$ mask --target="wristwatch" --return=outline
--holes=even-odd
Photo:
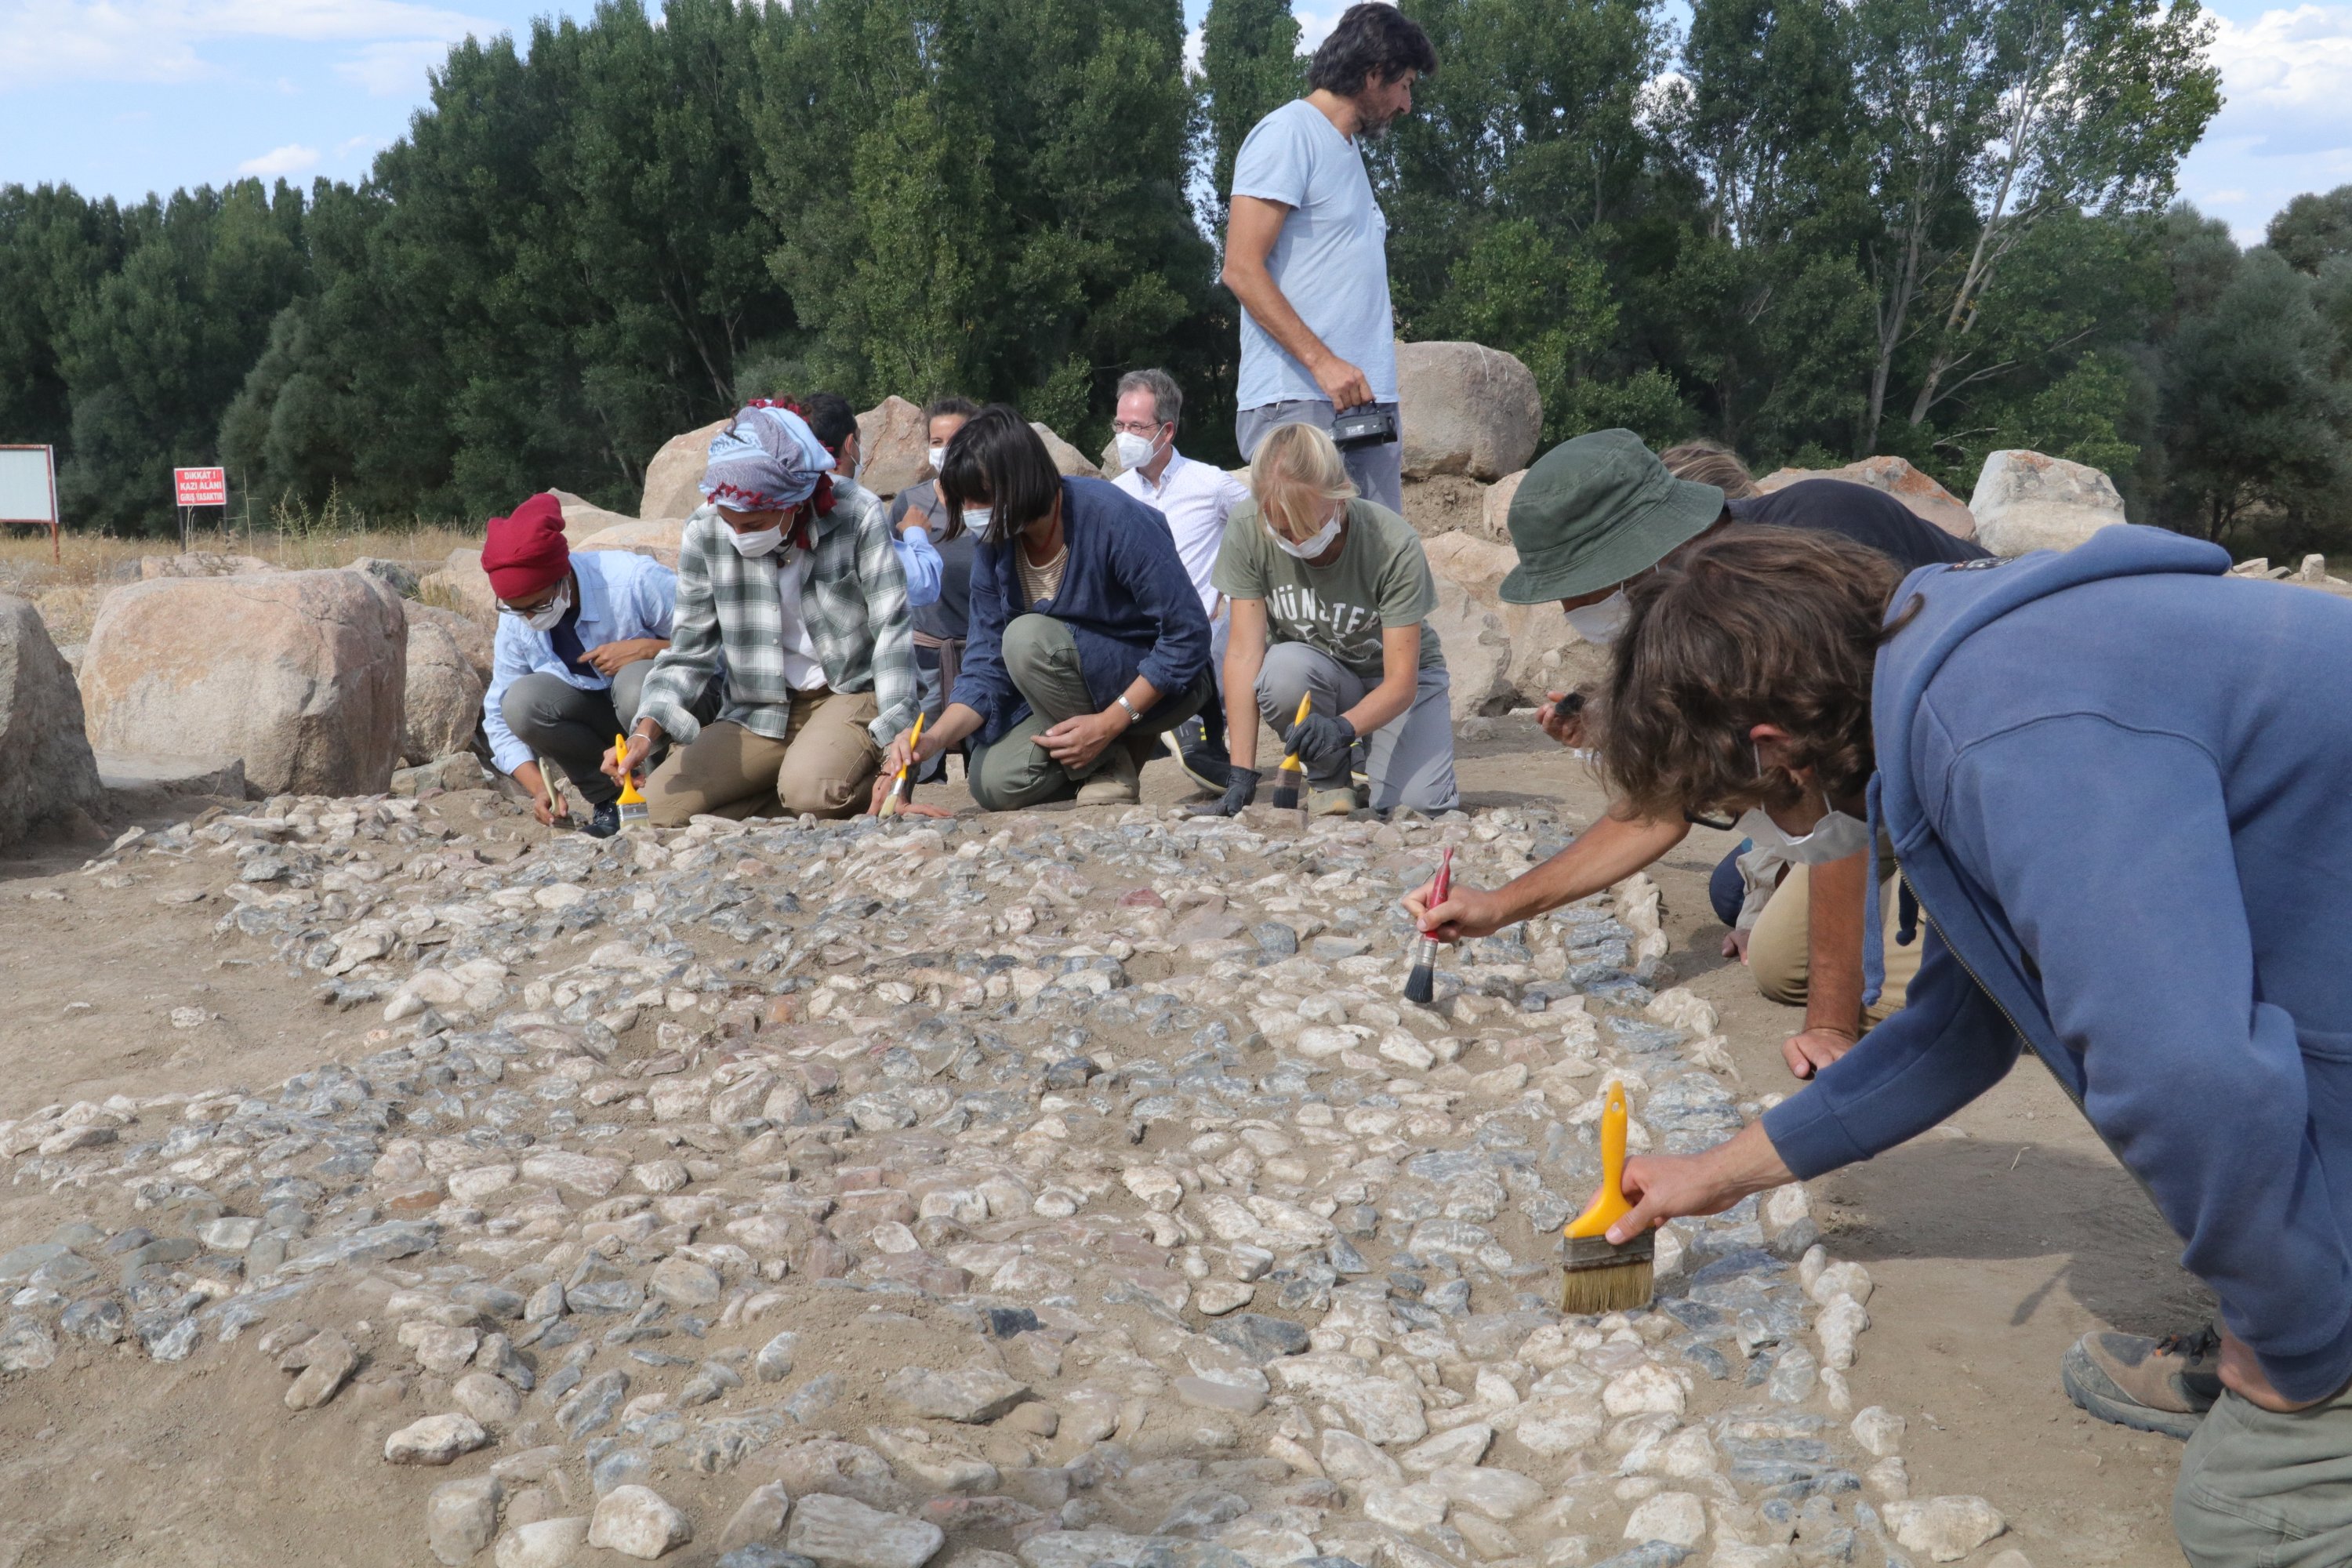
[[[1132,724],[1140,724],[1142,713],[1135,708],[1125,694],[1121,692],[1116,700],[1117,705],[1125,710]]]

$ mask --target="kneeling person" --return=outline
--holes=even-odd
[[[593,815],[583,830],[604,837],[618,830],[617,784],[598,768],[612,741],[635,717],[644,679],[668,642],[676,589],[676,575],[655,561],[624,551],[569,552],[561,508],[552,494],[540,494],[488,523],[482,561],[500,609],[495,637],[492,677],[484,699],[483,725],[496,766],[530,792],[539,821],[551,825],[562,807],[558,781],[541,776],[541,761],[559,768],[590,804]]]
[[[618,778],[666,734],[677,746],[646,785],[651,820],[669,826],[703,813],[738,818],[773,812],[846,816],[863,798],[880,760],[882,742],[912,721],[917,689],[905,583],[883,510],[835,507],[827,473],[833,460],[799,415],[772,405],[751,404],[713,442],[701,489],[708,501],[688,519],[683,536],[672,643],[647,677],[625,756],[607,756],[606,771]],[[718,721],[703,724],[690,710],[695,696],[714,678],[722,680]]]
[[[918,749],[905,734],[891,744],[886,773],[928,760],[971,735],[978,738],[968,764],[969,788],[983,810],[1014,809],[1074,795],[1081,805],[1135,803],[1142,762],[1160,752],[1160,738],[1213,698],[1208,621],[1168,531],[1156,513],[1104,480],[1059,476],[1043,442],[1014,409],[1000,404],[984,409],[954,435],[940,460],[940,494],[980,541],[970,584],[968,637],[958,679],[938,722],[926,726]]]
[[[1351,757],[1360,736],[1366,741],[1370,806],[1443,812],[1458,804],[1447,671],[1435,633],[1424,620],[1438,600],[1421,538],[1399,514],[1358,496],[1328,434],[1304,424],[1279,426],[1264,438],[1251,465],[1253,500],[1234,511],[1220,549],[1213,580],[1231,602],[1232,625],[1224,674],[1227,692],[1253,691],[1265,721],[1299,757],[1312,788],[1310,811],[1343,816],[1355,807]],[[1256,784],[1256,726],[1235,722],[1227,739],[1234,774],[1219,811],[1231,816],[1250,802]],[[1301,695],[1312,697],[1309,715],[1297,719]]]

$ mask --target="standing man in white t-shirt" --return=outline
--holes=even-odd
[[[1392,315],[1385,254],[1386,221],[1375,200],[1358,142],[1411,111],[1413,84],[1437,66],[1426,32],[1392,5],[1370,0],[1349,7],[1312,58],[1307,95],[1269,113],[1250,132],[1235,160],[1223,279],[1244,307],[1235,437],[1245,460],[1272,428],[1303,421],[1330,431],[1339,414],[1378,405],[1391,432],[1400,432]],[[1341,442],[1345,466],[1362,497],[1402,512],[1401,440],[1395,435],[1362,446]]]
[[[1210,581],[1230,513],[1251,495],[1241,480],[1217,467],[1184,458],[1174,446],[1182,406],[1182,390],[1165,371],[1156,368],[1127,373],[1118,383],[1113,435],[1122,468],[1111,482],[1164,516],[1184,569],[1199,595],[1212,630],[1212,668],[1222,672],[1228,626],[1222,596]],[[1222,694],[1171,733],[1181,765],[1204,788],[1222,794],[1227,783]]]

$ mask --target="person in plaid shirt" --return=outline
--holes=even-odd
[[[707,500],[686,521],[670,644],[645,679],[636,721],[624,750],[607,753],[605,771],[618,779],[667,736],[675,748],[644,787],[652,822],[674,826],[698,814],[846,816],[864,800],[887,743],[914,721],[917,684],[906,584],[883,509],[835,507],[828,474],[833,459],[794,409],[755,401],[713,440],[701,489]],[[722,682],[718,720],[701,724],[690,706],[713,679]]]

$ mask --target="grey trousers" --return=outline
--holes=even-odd
[[[553,675],[530,674],[514,680],[503,696],[500,710],[509,730],[541,758],[556,765],[593,806],[617,799],[618,786],[600,770],[603,756],[635,721],[643,683],[656,660],[645,658],[622,667],[607,689],[582,689]]]
[[[1360,496],[1402,514],[1402,441],[1342,451],[1343,462]],[[1242,410],[1235,416],[1236,442],[1245,461],[1250,460],[1263,437],[1278,426],[1297,423],[1312,423],[1328,433],[1335,418],[1332,404],[1321,401],[1286,401]],[[1396,404],[1382,404],[1393,417],[1399,413]]]
[[[2331,1568],[2352,1561],[2352,1389],[2320,1405],[2287,1415],[2266,1411],[2231,1392],[2223,1392],[2186,1447],[2174,1494],[2171,1517],[2180,1548],[2193,1568]]]
[[[1420,668],[1414,699],[1407,710],[1367,737],[1371,808],[1383,811],[1403,806],[1433,813],[1454,809],[1460,800],[1454,771],[1449,677],[1443,665]],[[1360,702],[1376,683],[1357,675],[1329,655],[1304,643],[1278,642],[1268,646],[1255,690],[1260,713],[1278,737],[1291,727],[1301,696],[1312,692],[1315,711],[1336,716]],[[1314,781],[1324,787],[1337,787],[1344,779]]]
[[[1004,627],[1001,652],[1009,676],[1032,712],[993,743],[973,749],[968,763],[968,784],[975,804],[989,811],[1015,809],[1074,794],[1077,784],[1101,767],[1112,750],[1108,746],[1087,769],[1072,772],[1034,742],[1034,737],[1066,719],[1099,711],[1088,689],[1075,641],[1063,622],[1034,613],[1016,616]],[[1166,694],[1111,746],[1129,744],[1139,762],[1160,747],[1150,743],[1198,711],[1214,690],[1213,678],[1206,668],[1184,691]]]

